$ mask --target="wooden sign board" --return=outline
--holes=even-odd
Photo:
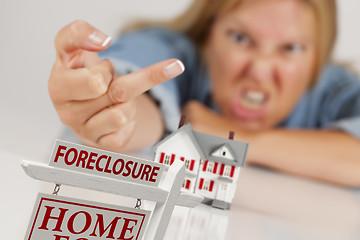
[[[70,198],[44,194],[39,194],[37,199],[26,235],[25,240],[103,240],[107,239],[130,240],[141,240],[151,213],[150,211],[120,206],[116,206]]]
[[[121,180],[144,184],[145,185],[158,186],[164,169],[163,165],[155,162],[107,151],[67,142],[63,141],[57,140],[55,144],[49,165],[55,167],[86,173],[98,175],[105,177],[115,178]]]

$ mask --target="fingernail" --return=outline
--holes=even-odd
[[[165,76],[169,78],[173,78],[177,76],[182,73],[185,69],[185,68],[182,62],[178,60],[170,64],[164,68],[164,72]]]
[[[98,30],[95,30],[91,32],[89,36],[89,40],[94,44],[98,46],[99,46],[103,47],[107,45],[111,39],[111,37],[105,34]]]

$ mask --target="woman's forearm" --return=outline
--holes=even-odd
[[[258,132],[246,132],[235,122],[229,120],[222,116],[211,111],[206,107],[196,102],[193,102],[188,104],[184,110],[190,122],[197,131],[219,136],[225,137],[229,131],[234,131],[236,140],[250,143],[247,159],[247,163],[257,164],[281,171],[340,185],[360,187],[360,140],[356,139],[348,134],[340,131],[330,130],[305,130],[281,129],[277,128]]]
[[[265,166],[289,173],[347,186],[360,186],[360,141],[341,131],[309,130],[274,129],[266,131],[249,138],[250,144],[248,158],[248,162]]]

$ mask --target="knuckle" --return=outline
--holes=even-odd
[[[56,99],[60,98],[59,97],[60,92],[56,86],[55,87],[54,80],[49,80],[48,83],[48,89],[49,95],[53,102]]]
[[[95,130],[93,129],[94,128],[90,129],[85,125],[80,127],[75,130],[76,133],[80,138],[92,141],[93,140],[92,137],[91,130]]]
[[[77,20],[73,21],[70,25],[70,28],[71,32],[75,33],[79,31],[79,29],[81,29],[87,26],[88,25],[87,22],[86,22],[83,20]]]
[[[156,71],[148,71],[147,76],[148,74],[148,78],[152,86],[153,84],[154,86],[160,84],[162,81],[161,82],[162,78],[161,74],[160,74]]]
[[[53,45],[58,55],[58,50],[59,50],[58,48],[60,40],[60,37],[62,33],[62,31],[59,31],[55,37],[53,41]]]
[[[110,72],[112,74],[113,74],[115,70],[114,63],[109,59],[106,59],[102,60],[102,61]]]
[[[100,73],[99,72],[90,70],[91,69],[84,68],[83,70],[87,80],[86,83],[87,83],[87,87],[90,92],[91,93],[97,97],[100,96],[106,92],[107,88],[107,87],[104,82],[103,75]]]
[[[65,111],[60,114],[59,115],[60,119],[62,123],[68,126],[70,126],[74,125],[75,119],[74,120],[74,115],[70,112],[72,111]]]
[[[119,130],[120,129],[126,124],[126,118],[121,110],[117,109],[118,108],[114,108],[112,109],[111,109],[109,117],[110,119],[111,124],[117,129]]]
[[[102,145],[112,149],[119,150],[125,148],[128,144],[135,128],[136,126],[135,122],[134,122],[127,124],[126,128],[121,129],[110,134],[102,137],[99,139],[98,143]]]
[[[55,69],[55,66],[52,70],[51,74],[49,78],[47,88],[48,86],[48,90],[50,97],[53,101],[56,99],[61,99],[62,93],[59,88],[58,85],[59,79],[57,71],[53,70]]]
[[[78,121],[77,115],[73,106],[71,106],[73,105],[69,103],[62,106],[62,110],[59,111],[59,117],[62,123],[68,126],[74,127],[73,126],[77,125]]]
[[[127,112],[128,121],[130,122],[131,121],[135,119],[137,112],[137,106],[135,101],[129,101],[128,104],[127,103],[125,107],[126,107],[125,112]]]
[[[111,143],[112,147],[116,149],[121,149],[125,147],[127,143],[127,142],[128,141],[123,138],[119,139],[114,139]]]
[[[75,45],[75,42],[77,38],[77,36],[81,30],[87,26],[87,23],[85,21],[81,20],[77,20],[73,22],[72,22],[69,27],[69,35],[70,35],[67,39],[67,44],[71,46]]]
[[[102,136],[97,140],[97,144],[98,144],[106,149],[116,150],[124,148],[126,146],[126,142],[123,138],[119,138],[117,132],[113,133],[108,135]]]
[[[48,84],[48,90],[50,98],[55,106],[64,101],[65,101],[64,92],[60,89],[54,84],[50,83],[52,84]]]
[[[123,102],[127,101],[127,98],[125,90],[118,85],[120,84],[115,83],[113,84],[112,85],[109,93],[110,95],[110,99],[111,97],[112,102],[116,103],[117,102]]]
[[[62,100],[63,99],[62,95],[63,97],[62,91],[61,91],[57,88],[55,87],[51,84],[48,85],[48,90],[50,98],[54,104],[57,102]]]

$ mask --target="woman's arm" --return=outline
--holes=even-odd
[[[248,159],[250,163],[254,163],[297,175],[316,179],[328,182],[347,186],[360,187],[360,142],[352,136],[340,131],[328,130],[303,130],[273,129],[253,136],[249,136],[250,145]]]
[[[341,131],[329,130],[304,130],[274,129],[265,131],[258,133],[251,133],[245,132],[238,126],[234,123],[214,113],[201,104],[192,102],[183,110],[191,124],[192,124],[195,130],[223,137],[226,137],[230,130],[235,131],[235,139],[241,141],[249,142],[250,146],[247,158],[247,163],[257,164],[281,171],[297,175],[346,186],[356,187],[360,187],[360,141],[349,135]]]

